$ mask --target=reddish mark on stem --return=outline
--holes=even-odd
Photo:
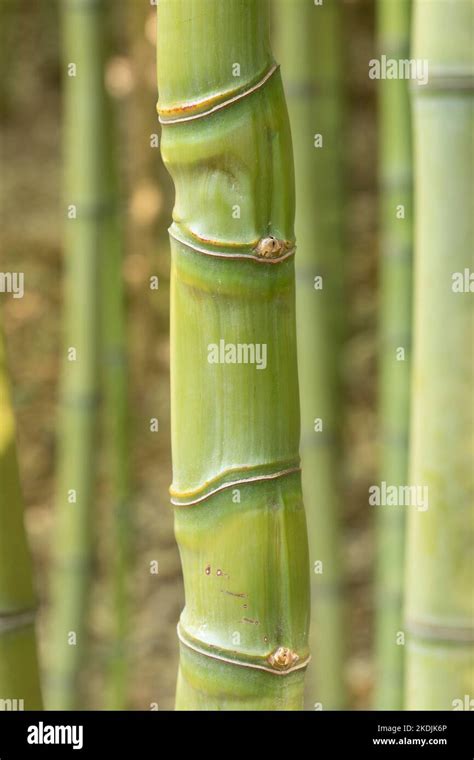
[[[251,623],[249,624],[259,625],[259,621],[257,620],[244,617],[242,618],[242,622]]]
[[[211,566],[209,565],[207,565],[205,569],[205,573],[206,575],[210,575],[211,573]]]
[[[246,598],[247,596],[248,595],[244,593],[240,593],[229,591],[231,590],[227,590],[221,589],[222,592],[235,597],[242,598]]]

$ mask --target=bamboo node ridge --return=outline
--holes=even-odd
[[[231,468],[221,473],[213,479],[208,481],[196,488],[185,492],[179,491],[172,486],[170,487],[171,503],[175,506],[192,506],[200,503],[208,499],[217,493],[226,489],[263,481],[271,480],[288,476],[295,473],[299,473],[301,469],[299,461],[284,468],[285,469],[268,470],[269,466],[265,465],[255,466],[244,471],[244,468]]]
[[[159,118],[159,122],[164,125],[171,125],[190,121],[209,116],[222,109],[228,107],[259,90],[270,80],[273,75],[279,68],[278,64],[273,63],[267,71],[256,80],[250,83],[246,83],[237,88],[233,88],[204,98],[168,107],[157,104],[157,110]]]
[[[240,667],[245,667],[265,671],[274,675],[287,675],[295,671],[306,668],[311,659],[310,655],[302,658],[290,648],[282,646],[276,648],[270,655],[263,657],[249,653],[239,652],[228,650],[194,639],[184,628],[180,621],[177,627],[178,637],[181,643],[188,648],[204,656]]]
[[[430,66],[429,71],[429,78],[426,84],[421,85],[415,80],[410,81],[409,88],[412,94],[417,95],[421,95],[435,91],[463,91],[474,92],[474,69],[471,67],[453,67],[447,70]]]
[[[195,242],[185,238],[180,232],[177,224],[175,222],[168,230],[170,236],[182,245],[194,252],[205,255],[225,259],[245,259],[262,263],[276,264],[282,262],[295,255],[296,250],[296,246],[295,242],[284,240],[280,240],[270,235],[263,237],[247,251],[236,251],[228,246],[228,250],[224,250],[226,244],[220,244],[216,242],[216,249]]]
[[[17,612],[0,614],[0,635],[8,632],[32,625],[34,624],[36,615],[36,608],[22,610]]]
[[[413,636],[427,640],[440,641],[448,641],[454,644],[458,643],[462,644],[474,642],[474,628],[471,624],[461,625],[451,625],[429,621],[420,621],[412,618],[406,620],[405,625],[407,631]]]

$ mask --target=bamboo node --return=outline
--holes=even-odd
[[[269,664],[276,669],[282,671],[286,670],[294,666],[299,659],[298,655],[290,649],[286,647],[278,647],[273,653],[269,655],[268,660]]]
[[[160,123],[164,125],[169,125],[186,122],[204,117],[213,115],[215,112],[232,105],[237,102],[261,89],[280,67],[274,62],[267,71],[255,81],[237,89],[232,88],[216,95],[209,96],[193,101],[183,103],[169,107],[157,104],[157,110]]]
[[[292,248],[291,244],[288,241],[280,240],[271,235],[260,239],[254,251],[263,258],[276,258],[281,256]]]
[[[0,635],[4,633],[8,633],[14,630],[20,629],[35,624],[36,608],[28,609],[10,613],[0,613]]]

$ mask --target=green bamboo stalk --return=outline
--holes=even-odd
[[[102,330],[103,376],[105,408],[105,437],[107,460],[108,499],[111,506],[111,539],[108,545],[111,570],[112,601],[111,610],[112,630],[107,689],[107,700],[109,709],[126,709],[128,680],[127,643],[129,611],[127,582],[130,554],[129,540],[130,532],[130,512],[129,508],[130,490],[128,419],[128,395],[124,285],[122,272],[123,252],[118,212],[119,208],[118,181],[113,138],[114,128],[112,113],[103,128],[108,137],[110,169],[106,194],[115,210],[104,221],[104,248],[102,254],[101,324]]]
[[[14,20],[14,14],[15,10],[11,2],[4,0],[0,5],[0,69],[2,72],[0,79],[0,116],[3,118],[8,117],[11,106],[11,93],[12,69],[11,63],[14,58],[11,54],[12,49],[13,37],[12,32],[15,27]],[[8,75],[6,75],[7,67],[8,65]]]
[[[92,529],[95,463],[97,455],[96,426],[98,393],[99,289],[99,254],[103,252],[107,217],[116,211],[108,195],[107,135],[102,126],[106,120],[103,75],[103,0],[63,0],[61,6],[65,102],[64,109],[65,199],[68,211],[65,234],[66,271],[65,324],[65,357],[62,376],[57,499],[57,529],[53,561],[50,661],[47,685],[48,707],[55,709],[72,709],[80,704],[79,675],[86,651],[87,615],[93,545]],[[71,206],[76,208],[76,218],[71,218]]]
[[[297,317],[302,428],[301,443],[304,499],[307,510],[310,548],[312,609],[310,649],[318,655],[309,665],[306,686],[306,706],[313,710],[318,703],[326,709],[342,709],[345,705],[344,664],[344,621],[342,564],[339,542],[340,485],[340,416],[341,404],[340,371],[343,229],[343,116],[342,87],[343,45],[341,33],[341,3],[332,1],[318,7],[307,0],[277,0],[277,36],[294,143],[296,178],[296,230],[299,254],[296,260],[297,290]],[[315,277],[323,277],[322,288],[317,290]],[[321,135],[322,145],[318,148],[316,135]],[[315,422],[322,420],[322,430]]]
[[[380,463],[379,468],[380,480],[397,487],[408,484],[409,397],[411,348],[412,252],[411,120],[408,81],[404,79],[388,79],[379,81],[379,116],[380,128],[379,149],[380,223],[381,254],[380,273],[379,377]],[[375,644],[377,673],[374,703],[376,709],[403,709],[403,623],[402,604],[405,528],[405,508],[398,506],[380,506],[377,515],[377,550]],[[378,53],[396,61],[409,59],[411,0],[378,0]]]
[[[255,0],[161,0],[158,12],[158,46],[159,112],[163,127],[162,154],[177,187],[173,224],[170,230],[172,251],[171,294],[173,484],[171,490],[184,575],[186,603],[178,628],[181,650],[177,695],[177,709],[299,709],[303,702],[304,669],[307,659],[309,589],[306,526],[301,491],[298,450],[299,428],[294,295],[294,191],[291,140],[280,76],[270,52],[267,2]],[[229,363],[238,344],[246,346],[247,358],[257,363]],[[217,352],[227,345],[227,364]]]
[[[428,510],[409,509],[406,587],[406,709],[466,709],[466,696],[472,698],[474,691],[474,596],[473,592],[474,522],[472,509],[474,442],[474,406],[473,297],[469,288],[457,293],[467,270],[473,273],[474,212],[473,206],[474,152],[474,86],[473,35],[474,7],[471,0],[446,0],[442,2],[415,1],[413,58],[429,61],[429,83],[425,86],[413,86],[416,230],[415,235],[415,312],[410,469],[411,483],[428,488]]]
[[[36,601],[32,581],[32,569],[23,522],[23,503],[20,485],[15,440],[15,427],[9,387],[3,334],[0,330],[0,627],[0,710],[24,709],[29,710],[42,709],[42,702],[38,667],[34,621]]]

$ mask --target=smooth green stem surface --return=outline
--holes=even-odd
[[[411,119],[408,81],[404,79],[386,79],[378,81],[379,115],[380,256],[379,359],[379,418],[380,442],[379,479],[394,487],[408,484],[408,455],[412,301],[412,181],[411,158]],[[403,709],[403,620],[402,603],[405,538],[405,507],[382,505],[377,508],[377,546],[375,622],[376,680],[373,704],[375,709]],[[411,0],[378,0],[378,55],[397,60],[409,59]]]
[[[123,710],[127,708],[129,668],[128,634],[130,629],[130,615],[128,582],[131,562],[130,544],[132,527],[130,509],[130,463],[128,393],[128,367],[125,292],[123,270],[124,251],[119,172],[118,112],[109,96],[104,94],[104,118],[98,126],[105,148],[104,198],[107,199],[108,211],[103,221],[101,253],[100,257],[101,277],[100,322],[101,334],[100,357],[101,384],[103,389],[104,415],[103,424],[105,459],[105,474],[107,514],[107,538],[105,545],[108,571],[110,636],[107,663],[105,704],[108,709]],[[109,48],[107,27],[105,23],[102,31],[106,52]],[[144,6],[139,12],[142,21],[148,11]],[[128,20],[128,9],[123,8],[125,15],[120,21]]]
[[[446,0],[442,2],[415,1],[414,31],[412,56],[429,61],[429,84],[413,88],[415,179],[415,302],[410,469],[410,483],[428,488],[428,509],[409,508],[405,604],[407,632],[405,702],[406,709],[452,710],[474,693],[474,530],[473,507],[474,479],[474,332],[473,293],[464,285],[466,272],[474,271],[474,48],[472,43],[474,7],[470,0]]]
[[[293,245],[294,192],[291,141],[280,76],[269,50],[268,3],[257,0],[162,0],[158,10],[158,52],[159,112],[163,123],[162,154],[176,185],[176,199],[172,229],[171,346],[173,481],[171,492],[176,508],[176,533],[183,565],[186,605],[180,620],[181,658],[177,697],[177,709],[301,709],[303,702],[304,667],[308,657],[309,591],[307,537],[300,482],[298,448],[299,426],[296,357]],[[244,346],[240,361],[232,361],[238,346]]]
[[[23,521],[23,501],[21,491],[15,440],[15,427],[9,385],[3,334],[0,329],[0,710],[37,710],[42,708],[42,704],[34,624],[36,601],[32,581],[32,570]]]
[[[127,638],[129,627],[128,585],[127,580],[130,567],[130,493],[128,387],[125,312],[125,299],[122,268],[123,256],[120,224],[118,214],[119,207],[118,184],[114,148],[114,128],[112,113],[104,127],[107,131],[110,148],[111,178],[107,194],[115,204],[115,214],[110,214],[104,223],[104,246],[101,254],[102,274],[101,320],[102,338],[101,352],[105,407],[105,444],[107,468],[107,491],[110,510],[108,524],[111,528],[110,540],[108,546],[111,581],[111,651],[108,674],[108,705],[110,709],[125,709],[127,698],[128,663]]]
[[[66,281],[64,308],[64,360],[61,386],[56,528],[52,567],[52,607],[50,624],[49,663],[47,686],[48,706],[53,709],[73,709],[81,704],[79,675],[86,656],[87,616],[93,548],[94,487],[97,452],[98,350],[100,337],[99,300],[100,257],[104,248],[110,215],[115,213],[114,203],[109,194],[108,136],[103,128],[106,118],[104,83],[103,0],[65,0],[60,4],[63,36],[65,185],[64,190]]]

